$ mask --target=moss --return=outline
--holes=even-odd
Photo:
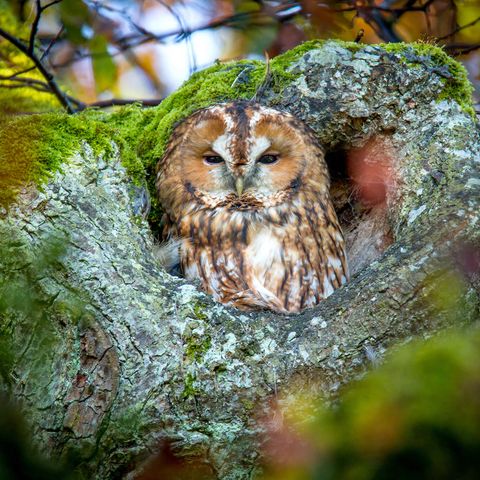
[[[196,380],[196,376],[189,372],[185,378],[184,387],[184,389],[182,393],[182,398],[187,399],[194,396],[198,394],[198,392],[194,384]]]
[[[74,115],[59,113],[11,117],[5,119],[0,130],[0,206],[7,207],[15,198],[19,190],[29,182],[40,186],[59,170],[64,162],[79,149],[83,141],[87,142],[92,148],[95,154],[103,154],[107,156],[114,153],[113,140],[119,145],[123,162],[131,177],[138,182],[145,180],[145,170],[142,163],[135,153],[135,146],[144,122],[148,119],[148,114],[136,106],[132,106],[112,115],[93,110]]]
[[[205,320],[208,318],[205,312],[205,311],[208,307],[208,306],[202,303],[199,302],[195,304],[193,308],[195,316],[199,319],[201,320]]]
[[[422,64],[435,70],[442,76],[444,87],[437,100],[451,99],[457,102],[462,109],[476,120],[476,116],[473,104],[473,87],[468,78],[467,71],[463,65],[448,55],[441,47],[427,43],[422,42],[408,43],[392,43],[380,45],[385,51],[399,55],[402,58],[410,65],[418,65]],[[445,73],[440,69],[446,69]]]
[[[194,337],[188,339],[186,343],[185,356],[191,361],[201,361],[205,353],[210,349],[211,345],[211,337],[209,336],[200,338]]]

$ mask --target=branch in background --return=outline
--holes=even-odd
[[[124,11],[102,4],[95,3],[98,15],[102,15],[100,11],[102,9],[122,15],[137,32],[111,40],[118,50],[112,56],[118,55],[126,51],[150,42],[154,42],[163,43],[173,38],[173,42],[178,42],[188,39],[195,33],[207,30],[213,30],[224,27],[235,28],[241,29],[247,24],[250,26],[263,26],[273,18],[280,23],[287,22],[300,13],[302,9],[301,5],[297,2],[292,2],[274,7],[271,14],[259,11],[251,11],[238,13],[212,21],[194,28],[183,28],[160,34],[156,34],[146,29],[129,18]],[[61,64],[53,64],[54,68],[64,68],[85,58],[90,58],[97,55],[106,55],[102,53],[89,52],[87,53],[80,53],[73,58]],[[112,20],[102,16],[109,21]]]
[[[437,40],[444,40],[449,38],[453,36],[463,30],[470,27],[476,25],[479,21],[480,23],[480,16],[476,18],[476,19],[469,23],[462,26],[458,26],[455,30],[448,34],[444,36],[437,38]]]
[[[44,51],[41,56],[40,59],[42,61],[47,57],[50,52],[51,49],[54,45],[60,38],[64,32],[66,28],[62,25],[60,29],[55,36],[56,37],[53,37]]]
[[[17,38],[0,28],[0,36],[4,38],[33,61],[34,65],[45,79],[52,94],[54,94],[67,111],[67,112],[72,113],[74,112],[73,106],[68,98],[58,85],[52,73],[44,66],[42,62],[37,56],[34,51],[30,52],[29,47],[24,44]]]
[[[408,2],[404,7],[398,8],[387,7],[380,5],[362,5],[355,1],[351,2],[338,2],[341,3],[350,3],[350,5],[346,7],[342,7],[334,9],[334,11],[339,12],[366,11],[377,11],[381,12],[394,14],[398,17],[405,13],[412,12],[425,12],[431,4],[432,4],[437,0],[429,0],[423,4],[418,6],[414,6],[415,2]]]
[[[160,104],[164,99],[116,99],[114,98],[109,100],[100,101],[88,104],[86,107],[106,108],[114,106],[120,106],[132,104],[137,103],[143,106],[156,106]]]
[[[52,65],[54,69],[68,66],[82,59],[105,55],[133,54],[133,49],[148,42],[164,43],[170,39],[176,42],[190,39],[193,34],[205,30],[213,30],[223,27],[238,29],[255,26],[261,27],[274,20],[278,24],[292,20],[296,15],[308,16],[301,2],[282,2],[274,6],[261,2],[262,10],[242,12],[219,18],[194,28],[187,28],[182,19],[177,18],[181,29],[161,34],[155,34],[133,21],[126,8],[119,8],[97,0],[85,1],[101,19],[111,24],[112,32],[115,32],[115,21],[106,12],[114,13],[120,16],[134,29],[133,33],[116,38],[109,38],[109,43],[117,49],[114,54],[76,50],[71,58],[62,64]],[[43,64],[53,47],[61,38],[65,30],[63,25],[56,35],[49,38],[48,46],[36,55],[35,45],[42,13],[46,9],[63,0],[52,0],[42,7],[41,0],[35,0],[36,10],[30,33],[28,44],[0,28],[0,34],[32,60],[34,66],[0,79],[8,83],[4,88],[14,88],[29,87],[53,93],[69,113],[83,110],[89,107],[103,108],[134,103],[149,106],[161,104],[162,99],[135,100],[131,99],[113,99],[87,104],[63,92],[56,83],[53,73]],[[356,12],[375,32],[384,41],[397,42],[403,40],[395,28],[401,16],[409,12],[423,12],[429,22],[431,14],[429,8],[437,0],[406,0],[402,2],[386,0],[374,5],[372,0],[361,2],[354,0],[335,1],[339,8],[326,4],[324,6],[335,12]],[[444,47],[452,55],[464,55],[480,48],[480,44],[470,44],[452,43]],[[480,17],[462,26],[452,26],[452,32],[437,39],[442,40],[451,38],[457,33],[476,24],[480,21]],[[44,78],[45,82],[19,76],[37,68]],[[354,41],[359,43],[365,33],[360,29]],[[160,4],[167,5],[163,0],[157,0]]]
[[[40,58],[35,54],[35,41],[42,12],[51,6],[63,0],[54,0],[43,6],[41,6],[40,0],[36,0],[36,14],[31,29],[28,45],[24,44],[20,39],[0,28],[0,36],[9,42],[28,57],[34,64],[33,66],[14,73],[8,76],[0,75],[0,80],[7,82],[0,87],[8,89],[29,88],[45,93],[50,93],[54,95],[69,113],[78,112],[90,107],[102,108],[106,108],[118,105],[125,105],[134,103],[138,103],[145,106],[152,106],[160,104],[162,99],[141,100],[117,99],[106,100],[87,104],[65,93],[58,85],[52,73],[47,69],[43,63],[43,59],[47,56],[51,48],[63,33],[64,27],[60,29],[56,36],[52,39]],[[46,81],[20,76],[37,69]]]
[[[458,56],[465,55],[473,51],[480,49],[480,43],[475,44],[453,43],[444,46],[445,50],[447,50],[450,55],[454,56]]]

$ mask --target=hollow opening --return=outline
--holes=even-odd
[[[347,255],[351,276],[380,257],[386,249],[394,240],[388,218],[387,206],[388,202],[389,172],[383,161],[379,162],[375,154],[372,154],[372,148],[368,143],[361,148],[338,149],[327,152],[325,159],[330,172],[331,182],[330,195],[346,241]]]

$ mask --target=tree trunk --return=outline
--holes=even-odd
[[[450,267],[466,248],[479,248],[480,182],[480,136],[475,121],[462,103],[462,80],[449,64],[442,65],[436,48],[421,55],[418,47],[396,52],[381,46],[351,48],[331,41],[304,51],[287,69],[292,78],[280,93],[267,83],[258,96],[259,102],[292,112],[312,127],[328,152],[346,151],[372,145],[370,163],[385,166],[388,178],[385,203],[347,225],[354,275],[349,284],[312,309],[290,316],[264,311],[246,313],[220,305],[192,285],[163,271],[155,256],[154,240],[147,222],[137,215],[144,191],[134,186],[122,163],[118,148],[111,156],[95,153],[86,142],[41,189],[31,186],[25,189],[0,222],[1,230],[11,238],[14,251],[33,252],[21,261],[32,262],[48,238],[64,237],[68,248],[38,281],[46,300],[48,329],[35,328],[23,316],[16,316],[11,338],[16,353],[10,390],[26,411],[40,446],[52,456],[74,456],[91,478],[133,478],[162,442],[168,442],[175,454],[195,463],[208,478],[235,479],[251,478],[258,469],[262,434],[272,398],[287,404],[291,394],[317,394],[328,397],[375,363],[392,346],[416,336],[429,335],[452,324],[451,309],[429,300],[439,283],[451,277]],[[452,302],[464,313],[465,324],[478,317],[479,284],[469,280]],[[368,247],[363,260],[357,257],[375,228],[393,239],[388,249]],[[332,152],[328,160],[333,169],[342,157]]]

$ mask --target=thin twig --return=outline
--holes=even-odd
[[[38,30],[38,26],[40,19],[42,13],[41,0],[36,0],[35,5],[36,3],[36,12],[35,17],[33,21],[30,33],[30,37],[29,41],[28,52],[29,55],[33,54],[34,50],[35,42],[35,38]]]
[[[458,44],[452,43],[454,44],[445,45],[444,48],[449,51],[451,55],[456,56],[464,55],[469,53],[478,49],[480,49],[480,43],[474,44],[466,44],[456,43]]]
[[[365,10],[366,11],[376,11],[395,14],[397,15],[405,13],[418,11],[423,12],[427,10],[430,5],[437,0],[429,0],[424,4],[416,7],[414,6],[407,6],[399,8],[384,7],[380,5],[359,5],[355,4],[347,7],[341,7],[332,10],[338,12],[348,12]]]
[[[265,72],[264,79],[252,98],[252,101],[258,101],[258,98],[263,94],[267,87],[270,82],[271,76],[271,72],[270,59],[268,54],[269,53],[265,51]]]
[[[33,66],[17,72],[16,72],[10,75],[6,78],[4,79],[12,79],[20,75],[22,75],[29,72],[33,70],[37,67]]]
[[[7,32],[0,27],[0,36],[4,38],[32,60],[37,68],[48,84],[50,90],[57,98],[64,107],[69,113],[74,113],[73,106],[68,98],[60,88],[51,72],[47,70],[40,59],[36,55],[34,52],[29,53],[29,48],[16,37]],[[51,5],[54,3],[58,3],[59,0],[57,0],[47,5]]]
[[[52,38],[49,44],[42,54],[39,61],[43,61],[48,55],[50,51],[50,50],[53,46],[58,40],[63,33],[65,29],[66,28],[62,25],[60,29],[57,33],[54,38]]]
[[[358,31],[356,36],[354,40],[355,43],[359,43],[363,37],[365,32],[363,28]]]
[[[31,55],[33,54],[35,45],[35,41],[38,30],[38,28],[42,13],[51,6],[55,4],[59,3],[63,0],[54,0],[47,4],[43,6],[41,4],[41,0],[36,0],[35,2],[36,8],[36,12],[35,17],[32,23],[30,34],[28,49],[28,54]]]
[[[79,110],[84,110],[82,109],[93,107],[102,108],[106,108],[114,106],[121,106],[133,104],[138,103],[144,106],[156,106],[160,104],[164,99],[117,99],[113,98],[113,99],[101,101],[85,104],[83,108],[79,108]]]
[[[455,30],[448,34],[444,36],[436,38],[438,39],[436,40],[444,40],[449,38],[453,36],[457,33],[476,24],[480,21],[480,16],[471,22],[462,26],[458,26]]]

